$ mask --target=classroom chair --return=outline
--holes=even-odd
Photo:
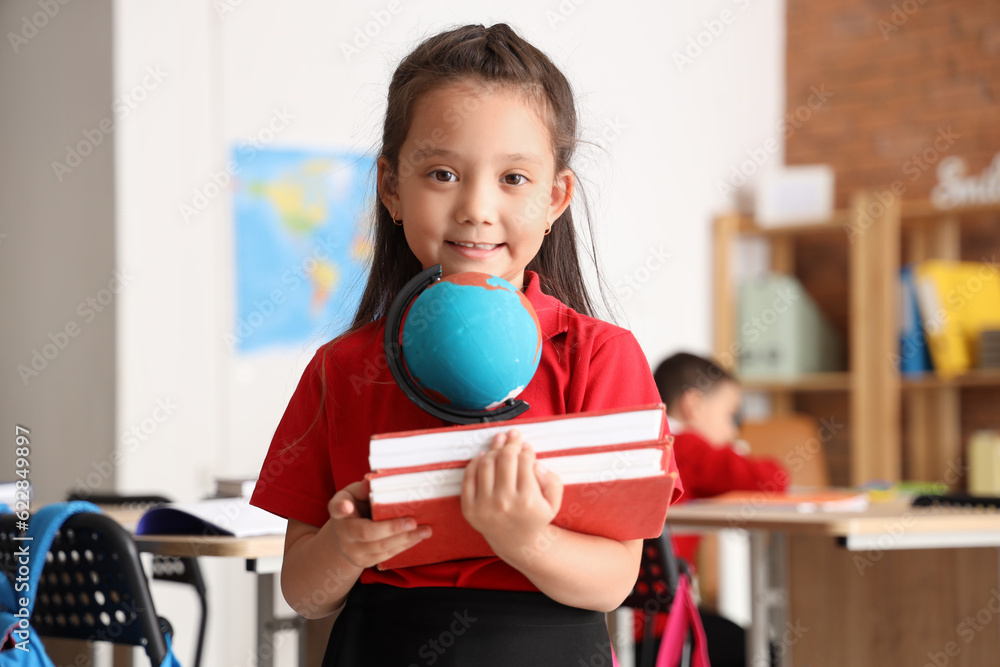
[[[157,616],[137,549],[129,532],[110,517],[99,513],[83,512],[69,517],[58,532],[46,556],[46,561],[36,594],[31,623],[39,636],[87,641],[104,641],[120,645],[142,646],[153,666],[161,665],[168,655],[167,633],[173,633],[165,618]],[[18,534],[15,514],[0,514],[0,567],[9,578],[16,567],[14,552],[21,543],[13,540]]]
[[[824,444],[821,440],[821,431],[816,419],[806,414],[793,413],[756,421],[745,421],[740,424],[741,436],[749,445],[753,456],[770,456],[783,463],[788,469],[792,487],[826,487],[830,485],[827,455]],[[795,465],[789,466],[787,461],[794,461]]]
[[[207,591],[204,579],[197,558],[193,557],[174,557],[154,554],[152,561],[152,573],[153,579],[192,586],[197,594],[200,608],[200,615],[193,667],[200,667],[208,619]],[[144,510],[154,505],[171,502],[168,498],[158,495],[91,494],[86,496],[70,492],[66,500],[87,500],[95,504],[124,509]]]

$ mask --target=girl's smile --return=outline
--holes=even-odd
[[[481,243],[454,241],[446,241],[448,248],[462,257],[473,260],[486,260],[496,256],[505,244],[501,243]]]

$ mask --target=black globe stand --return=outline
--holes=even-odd
[[[394,299],[388,311],[384,337],[384,347],[388,366],[397,384],[408,398],[424,411],[443,420],[459,424],[486,423],[511,419],[529,410],[529,404],[519,399],[508,399],[495,409],[489,410],[468,410],[444,406],[430,399],[420,388],[406,370],[402,355],[402,346],[400,342],[400,331],[405,313],[412,302],[424,289],[441,279],[442,271],[439,263],[418,274],[404,285],[401,291]]]

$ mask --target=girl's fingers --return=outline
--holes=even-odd
[[[561,506],[563,494],[563,484],[559,476],[546,468],[542,463],[536,462],[534,466],[534,470],[542,493],[552,509],[553,513],[558,513]]]
[[[513,493],[517,491],[518,475],[518,458],[522,448],[520,437],[516,430],[510,430],[507,440],[503,448],[496,452],[496,465],[494,489],[501,492]]]
[[[534,466],[535,460],[535,453],[529,443],[525,443],[522,448],[519,457],[517,472],[517,490],[520,492],[526,492],[532,489],[537,485]]]
[[[428,526],[421,526],[413,530],[398,534],[368,545],[371,550],[371,556],[375,563],[381,562],[411,547],[415,544],[432,535],[432,529]]]
[[[481,452],[468,463],[464,475],[461,488],[461,501],[464,512],[471,504],[475,500],[477,489],[477,473],[478,467],[483,455]]]
[[[480,457],[476,469],[476,487],[475,494],[477,498],[491,495],[493,491],[495,482],[495,471],[497,454],[500,450],[492,448]]]
[[[340,519],[352,516],[357,516],[357,509],[352,497],[347,491],[341,491],[334,495],[328,503],[328,511],[330,516],[335,519]]]

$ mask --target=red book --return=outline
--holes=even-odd
[[[433,529],[433,535],[378,565],[381,570],[494,555],[486,541],[462,516],[460,501],[461,484],[467,462],[481,451],[487,450],[494,435],[517,427],[524,441],[530,443],[540,461],[563,481],[564,492],[560,510],[553,523],[569,530],[621,540],[656,537],[661,534],[678,473],[668,470],[673,437],[667,435],[665,407],[661,404],[622,409],[525,419],[512,422],[480,424],[374,435],[371,440],[369,484],[372,519],[379,520],[410,516]]]

